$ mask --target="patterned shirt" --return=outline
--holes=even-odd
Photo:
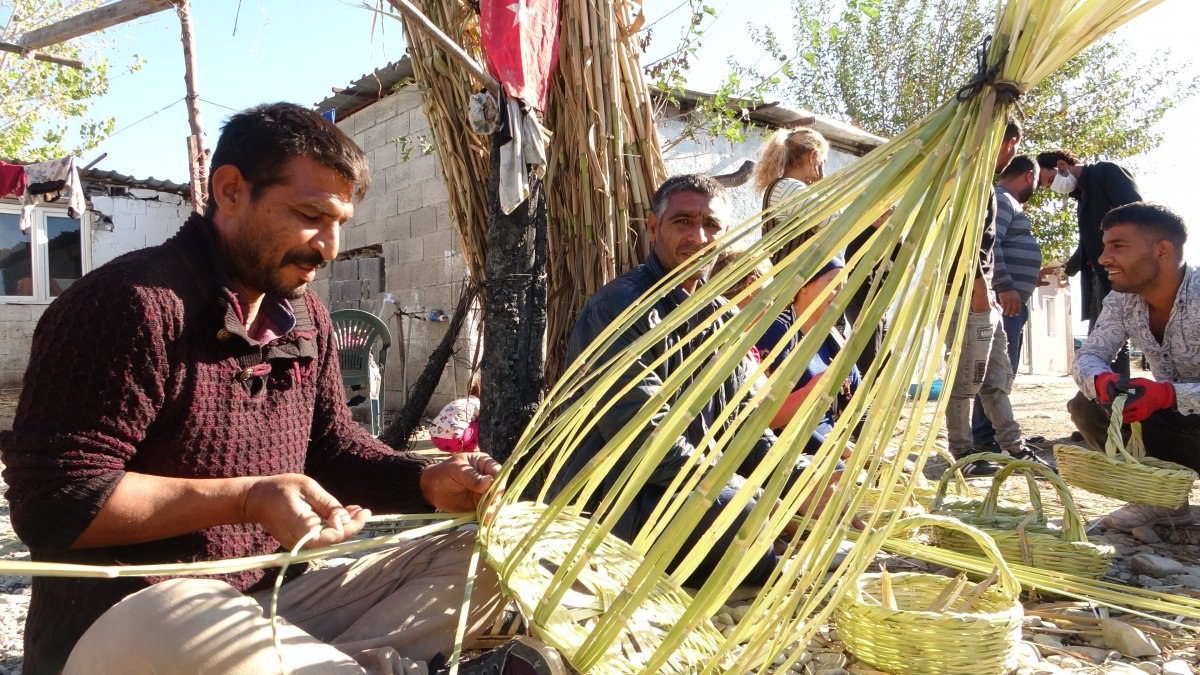
[[[1081,391],[1092,399],[1096,398],[1094,379],[1099,374],[1111,370],[1110,363],[1126,340],[1130,340],[1142,350],[1156,381],[1174,383],[1178,412],[1188,415],[1200,414],[1200,269],[1187,266],[1160,343],[1149,330],[1149,307],[1140,295],[1112,291],[1105,299],[1096,326],[1076,355],[1072,375]]]
[[[1032,234],[1030,222],[1025,214],[1023,206],[1011,192],[1002,186],[996,186],[997,212],[995,227],[995,240],[993,248],[993,289],[998,292],[1014,290],[1020,295],[1022,302],[1027,302],[1037,286],[1042,260],[1040,245]]]

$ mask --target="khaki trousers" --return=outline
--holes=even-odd
[[[63,673],[100,675],[251,674],[279,673],[281,652],[287,672],[308,675],[331,673],[421,673],[425,663],[440,653],[449,656],[453,646],[475,535],[469,531],[430,537],[362,558],[350,564],[308,572],[282,586],[278,610],[282,651],[275,652],[269,615],[271,590],[245,595],[220,580],[184,578],[159,583],[125,598],[96,621],[73,650]],[[482,561],[475,578],[468,624],[467,645],[497,619],[504,605],[497,575]]]

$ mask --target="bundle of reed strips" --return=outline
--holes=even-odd
[[[644,224],[653,192],[665,174],[649,93],[641,74],[630,0],[601,0],[599,4],[575,0],[562,0],[559,56],[544,121],[553,134],[548,149],[546,181],[549,226],[546,376],[553,383],[563,367],[565,344],[579,309],[589,296],[620,273],[641,262],[648,248],[643,240]],[[460,234],[463,253],[473,279],[484,279],[489,149],[486,138],[465,132],[469,97],[478,84],[450,62],[436,42],[404,20],[417,82],[425,89],[423,104],[438,150],[450,198],[450,215]],[[419,0],[413,4],[479,62],[478,15],[466,3]]]
[[[552,85],[545,123],[554,132],[547,170],[549,231],[547,359],[547,382],[554,384],[562,370],[566,343],[583,302],[607,282],[642,261],[648,249],[644,236],[644,220],[651,207],[651,197],[665,173],[651,100],[641,72],[629,0],[562,0],[558,69]]]
[[[523,464],[520,474],[507,466],[497,483],[497,517],[480,530],[486,554],[510,588],[517,588],[522,562],[536,554],[552,572],[517,595],[535,627],[547,625],[620,518],[683,431],[807,279],[894,204],[895,212],[837,275],[847,286],[759,389],[752,378],[717,415],[717,422],[666,490],[677,497],[661,502],[631,543],[637,566],[615,595],[608,591],[589,600],[588,630],[554,643],[578,669],[589,672],[653,672],[682,668],[675,659],[684,640],[703,628],[749,570],[791,523],[810,533],[787,544],[786,557],[759,594],[747,616],[703,663],[705,671],[758,671],[792,644],[808,640],[846,590],[835,582],[862,574],[878,546],[878,538],[862,538],[828,581],[824,573],[864,496],[853,485],[839,484],[820,516],[803,515],[800,507],[834,483],[837,460],[860,416],[871,407],[856,450],[846,461],[847,476],[865,472],[868,485],[898,481],[899,464],[878,461],[895,429],[904,428],[900,446],[917,453],[919,472],[934,438],[901,418],[917,419],[928,397],[906,398],[908,383],[918,380],[928,392],[947,342],[956,356],[963,337],[950,333],[952,313],[965,311],[994,163],[1008,110],[1017,97],[1084,47],[1157,2],[1138,0],[1013,0],[1001,8],[976,81],[919,123],[855,164],[822,181],[779,210],[803,215],[780,224],[690,296],[688,301],[626,347],[621,358],[600,359],[653,303],[717,256],[718,248],[744,244],[755,234],[757,219],[733,228],[723,241],[674,271],[619,317],[564,375],[518,443],[512,465]],[[786,482],[812,432],[871,333],[854,333],[825,376],[722,514],[700,534],[700,544],[684,549],[684,539],[732,478],[845,308],[845,299],[869,281],[871,270],[894,255],[893,271],[870,287],[861,322],[871,326],[895,305],[892,327],[874,365],[800,481]],[[621,396],[659,364],[641,356],[676,330],[688,334],[665,351],[681,364],[579,475],[561,476],[566,458]],[[665,578],[688,579],[744,507],[750,513],[683,614],[674,614],[654,636],[638,636],[639,658],[626,658],[616,646],[630,641],[630,619],[652,607],[651,592]],[[794,247],[769,276],[740,291],[734,302],[754,294],[743,312],[710,311],[718,296],[738,284],[749,270],[831,218],[820,234]],[[527,493],[546,506],[532,526],[506,529],[505,509],[526,510],[520,501]],[[563,519],[588,519],[576,538],[552,550],[538,544]],[[896,517],[874,512],[867,526],[888,531]],[[565,487],[555,495],[537,484],[541,472]],[[638,448],[632,445],[652,423],[656,428]],[[617,479],[615,488],[601,490],[608,476]],[[731,667],[724,657],[736,650],[740,655]],[[810,317],[800,315],[791,335]]]
[[[411,26],[409,20],[401,17],[416,81],[422,89],[422,106],[435,141],[449,196],[449,213],[458,233],[466,265],[473,279],[483,280],[486,255],[487,197],[489,149],[487,137],[465,132],[469,97],[480,86],[462,68],[453,63],[436,41],[423,30]],[[413,2],[432,23],[453,39],[470,55],[480,62],[478,15],[468,4],[459,1],[413,0]]]

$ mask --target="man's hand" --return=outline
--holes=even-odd
[[[291,549],[303,537],[315,528],[321,533],[305,544],[305,548],[315,548],[339,543],[356,535],[365,524],[370,512],[357,506],[344,507],[314,480],[301,474],[284,474],[257,478],[246,492],[243,509],[245,522],[259,523],[286,548]]]
[[[1008,290],[1006,291],[1001,291],[997,293],[997,299],[1003,316],[1008,317],[1013,317],[1019,314],[1022,304],[1019,294],[1014,290]]]
[[[1041,287],[1045,286],[1049,286],[1053,283],[1057,283],[1062,267],[1058,265],[1042,267],[1039,273],[1037,285]]]
[[[475,511],[482,497],[492,485],[501,465],[497,461],[485,453],[457,453],[444,462],[426,467],[420,476],[420,485],[424,499],[438,510],[445,512],[460,512]]]
[[[1094,380],[1097,402],[1103,405],[1111,405],[1115,398],[1128,390],[1128,381],[1122,381],[1122,377],[1115,372],[1107,371],[1097,375]]]
[[[1176,400],[1174,386],[1169,382],[1158,382],[1144,378],[1134,378],[1128,381],[1129,392],[1123,411],[1123,423],[1141,422],[1159,410],[1174,408]]]
[[[977,278],[973,280],[971,303],[971,312],[978,313],[990,311],[991,307],[991,300],[989,291],[986,284],[982,278]]]

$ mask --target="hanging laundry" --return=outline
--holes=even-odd
[[[499,186],[499,199],[501,211],[506,215],[511,213],[530,195],[529,173],[540,179],[544,175],[547,161],[546,150],[551,132],[540,124],[535,112],[527,108],[521,101],[502,96],[501,109],[501,127],[496,133],[501,135]],[[509,139],[504,141],[505,134]]]
[[[19,197],[24,194],[26,186],[26,180],[25,167],[22,165],[8,163],[0,161],[0,198],[2,198],[14,195]]]
[[[38,204],[45,203],[64,204],[68,206],[68,215],[72,218],[80,218],[85,208],[85,199],[79,175],[73,155],[63,158],[40,163],[25,165],[26,188],[21,198],[22,210],[20,220],[20,227],[23,232],[28,231],[32,223],[33,210]]]

